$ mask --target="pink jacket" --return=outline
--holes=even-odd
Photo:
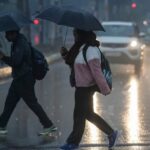
[[[80,49],[80,51],[75,60],[74,67],[75,73],[76,87],[88,87],[97,84],[99,88],[102,93],[102,94],[107,93],[110,91],[110,90],[106,81],[101,70],[101,55],[98,48],[96,47],[91,47],[93,46],[88,47],[88,48],[86,52],[86,56],[88,63],[89,66],[88,67],[83,57],[83,53],[82,50],[84,46],[83,45]],[[102,92],[105,91],[104,93]]]

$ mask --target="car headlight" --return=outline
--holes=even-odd
[[[132,42],[131,40],[130,46],[131,48],[135,48],[139,46],[138,41],[134,40]]]

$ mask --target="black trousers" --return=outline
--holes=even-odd
[[[108,135],[112,134],[113,130],[100,116],[95,113],[94,114],[93,107],[93,96],[94,92],[92,87],[88,87],[90,88],[76,88],[75,95],[75,100],[74,117],[73,130],[69,136],[67,140],[67,143],[76,144],[78,145],[80,143],[85,127],[85,123],[86,119],[94,124],[101,130],[106,134]]]
[[[5,103],[4,109],[0,117],[0,127],[6,127],[10,117],[14,109],[21,98],[23,98],[24,101],[28,106],[37,116],[42,124],[44,128],[47,128],[51,126],[52,124],[51,120],[48,117],[42,108],[40,104],[39,104],[35,95],[34,84],[35,86],[35,80],[33,77],[31,72],[28,73],[22,77],[13,80],[9,89],[9,90]]]

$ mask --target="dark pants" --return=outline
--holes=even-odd
[[[95,113],[94,114],[93,107],[93,98],[94,90],[93,92],[92,88],[76,88],[75,95],[75,102],[74,115],[74,119],[73,130],[67,140],[67,143],[76,144],[78,145],[80,143],[85,127],[85,123],[86,119],[94,124],[101,130],[106,134],[108,135],[112,134],[113,130],[100,116]]]
[[[28,73],[22,77],[18,78],[20,79],[15,79],[13,80],[11,85],[6,99],[4,108],[3,112],[0,117],[0,127],[6,127],[9,119],[14,109],[21,98],[23,98],[24,101],[28,106],[38,117],[44,128],[50,127],[52,124],[52,123],[49,119],[39,103],[38,103],[37,99],[35,95],[34,84],[35,86],[35,81],[33,77],[31,72],[29,73]]]

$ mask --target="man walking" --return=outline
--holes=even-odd
[[[57,130],[57,128],[55,127],[42,108],[40,104],[39,104],[35,95],[34,84],[35,86],[35,80],[33,76],[32,71],[31,49],[30,45],[24,35],[19,32],[19,30],[13,30],[11,31],[7,31],[5,32],[6,36],[5,36],[8,41],[12,42],[11,49],[11,55],[10,57],[6,56],[1,52],[0,53],[0,59],[4,61],[7,64],[12,67],[12,74],[13,80],[9,89],[5,104],[4,109],[0,117],[0,134],[7,134],[6,126],[13,111],[20,99],[23,98],[24,101],[31,110],[36,114],[44,128],[44,130],[38,134],[43,135]]]

